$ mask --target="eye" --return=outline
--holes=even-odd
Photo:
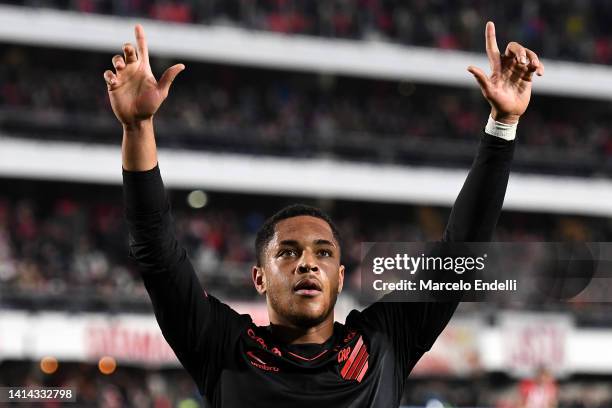
[[[297,256],[297,251],[293,249],[283,249],[279,251],[278,256],[283,257],[288,257]]]
[[[318,251],[319,256],[327,257],[331,257],[333,255],[331,250],[326,249],[322,249]]]

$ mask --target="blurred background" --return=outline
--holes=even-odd
[[[263,325],[267,323],[267,310],[250,283],[254,235],[264,219],[288,203],[303,202],[323,207],[336,220],[346,241],[343,253],[348,282],[336,308],[339,322],[354,308],[360,308],[358,263],[362,241],[431,241],[439,238],[476,149],[490,110],[466,67],[471,64],[489,69],[484,54],[484,27],[487,20],[495,21],[500,49],[517,40],[540,55],[546,65],[545,78],[536,78],[531,105],[519,125],[516,157],[504,209],[495,238],[499,241],[611,241],[612,233],[612,2],[605,0],[546,0],[493,2],[481,0],[311,0],[0,0],[0,386],[72,386],[77,392],[77,407],[190,407],[206,406],[162,338],[135,264],[129,260],[121,193],[120,128],[110,108],[102,75],[125,41],[132,41],[135,22],[144,24],[156,75],[175,62],[186,64],[156,118],[160,166],[174,210],[177,232],[207,290]],[[463,303],[431,352],[422,359],[407,384],[402,404],[414,407],[506,407],[511,408],[612,407],[612,304],[575,302],[496,305]]]

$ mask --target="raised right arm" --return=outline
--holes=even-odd
[[[242,327],[250,322],[249,318],[238,314],[203,290],[185,250],[178,242],[175,236],[171,211],[158,164],[153,125],[153,117],[167,96],[171,84],[178,73],[185,68],[182,64],[175,65],[166,70],[158,83],[154,77],[149,64],[148,51],[143,28],[138,24],[135,29],[138,51],[129,43],[123,45],[124,56],[117,55],[112,58],[116,73],[109,70],[104,73],[112,108],[123,128],[122,158],[125,211],[129,234],[130,257],[136,261],[148,293],[152,301],[155,315],[165,338],[183,365],[192,376],[202,393],[211,394],[224,363],[222,357],[228,355],[227,348],[231,347]]]

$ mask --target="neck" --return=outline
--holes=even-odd
[[[333,313],[322,322],[314,326],[308,327],[303,327],[297,326],[280,321],[271,321],[270,326],[271,331],[275,338],[286,344],[301,344],[310,343],[321,344],[328,340],[333,334],[334,322]]]

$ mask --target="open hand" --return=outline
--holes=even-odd
[[[539,60],[537,54],[515,42],[509,42],[504,55],[500,55],[495,33],[495,27],[492,22],[488,22],[485,29],[486,49],[492,73],[489,77],[480,69],[474,66],[469,66],[467,70],[475,76],[484,96],[492,107],[491,115],[495,120],[509,124],[517,123],[520,117],[526,110],[531,97],[532,77],[534,73],[541,77],[544,72],[544,66]]]
[[[136,50],[129,42],[123,45],[123,56],[115,55],[112,60],[116,73],[110,70],[104,71],[104,78],[107,84],[108,92],[112,108],[119,121],[128,128],[137,126],[142,122],[152,118],[167,96],[172,82],[178,74],[186,67],[182,64],[174,65],[166,70],[158,82],[155,78],[150,68],[148,50],[144,30],[141,25],[135,25],[135,35],[138,49]]]

